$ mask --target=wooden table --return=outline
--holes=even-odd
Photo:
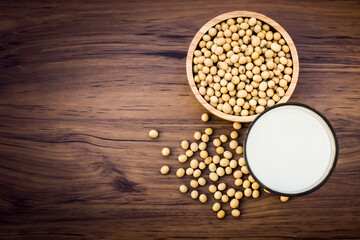
[[[195,2],[186,1],[83,1],[22,1],[1,1],[0,6],[0,94],[0,239],[180,239],[184,238],[253,239],[360,239],[360,107],[360,4],[356,1],[269,1],[258,3],[251,1],[209,1]],[[296,44],[300,59],[300,75],[298,84],[290,101],[307,104],[324,113],[334,126],[340,144],[340,153],[337,166],[329,181],[319,190],[307,196],[292,199],[286,203],[281,203],[277,196],[265,193],[258,199],[245,199],[241,201],[241,217],[218,220],[211,208],[212,198],[206,205],[178,192],[179,184],[188,183],[189,178],[179,180],[174,174],[176,167],[181,166],[176,160],[181,139],[192,139],[193,132],[212,126],[217,134],[231,132],[231,123],[214,117],[206,124],[199,120],[204,110],[190,91],[185,74],[185,55],[193,36],[204,23],[215,16],[233,10],[258,11],[276,20],[287,30]],[[164,163],[172,167],[171,175],[161,176],[159,170]],[[161,133],[158,139],[150,140],[147,132],[155,127]],[[162,146],[168,146],[173,150],[170,158],[161,157]],[[246,130],[246,124],[240,132],[242,139]]]

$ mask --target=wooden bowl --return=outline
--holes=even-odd
[[[210,105],[202,96],[199,91],[194,81],[193,66],[193,54],[196,49],[199,42],[204,34],[212,27],[221,22],[230,18],[245,17],[254,17],[266,23],[279,32],[285,40],[290,49],[291,54],[293,63],[293,68],[292,79],[288,88],[284,96],[276,104],[280,103],[284,103],[288,101],[294,90],[296,86],[298,80],[299,70],[299,63],[297,51],[294,43],[288,33],[276,22],[270,18],[264,15],[255,12],[247,11],[233,11],[218,16],[212,19],[205,24],[197,33],[194,37],[189,47],[187,55],[186,64],[186,69],[188,81],[191,88],[194,94],[197,99],[208,111],[217,116],[226,120],[236,122],[250,122],[254,120],[258,115],[258,114],[247,116],[239,116],[228,114],[218,110]]]

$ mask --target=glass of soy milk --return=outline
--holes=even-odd
[[[308,194],[314,191],[323,185],[329,178],[336,164],[338,155],[338,145],[335,133],[329,121],[320,113],[314,109],[306,105],[297,103],[286,103],[282,104],[278,104],[260,114],[252,123],[247,131],[244,143],[244,155],[249,171],[256,181],[266,189],[274,193],[285,196],[299,196]]]

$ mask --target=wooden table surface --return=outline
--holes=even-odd
[[[263,1],[182,1],[43,1],[0,1],[0,239],[181,239],[185,238],[228,239],[360,239],[360,69],[360,5],[358,1]],[[226,217],[219,221],[211,209],[212,199],[204,205],[177,191],[180,184],[188,184],[189,178],[179,179],[174,176],[175,169],[181,165],[176,160],[181,139],[191,139],[194,131],[213,126],[215,134],[231,132],[231,123],[214,117],[206,124],[199,120],[204,108],[197,102],[188,85],[185,72],[185,55],[192,38],[201,26],[214,16],[233,10],[257,11],[274,19],[286,29],[295,42],[300,57],[300,72],[299,81],[290,102],[299,102],[310,105],[326,115],[334,127],[339,140],[340,152],[337,166],[329,181],[316,192],[281,203],[277,196],[263,193],[259,199],[245,199],[241,201],[241,218]],[[172,167],[171,175],[161,176],[159,170],[164,163]],[[161,157],[162,146],[169,146],[173,151],[169,158]],[[159,129],[160,137],[150,141],[148,130]],[[248,124],[240,131],[242,140]]]

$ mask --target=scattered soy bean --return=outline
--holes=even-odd
[[[191,168],[196,169],[199,165],[199,161],[197,159],[193,159],[189,162],[191,163],[189,164]]]
[[[289,197],[285,196],[280,196],[280,198],[281,202],[285,202],[289,200]]]
[[[207,144],[205,142],[201,142],[198,146],[199,150],[205,150],[207,148]]]
[[[233,131],[230,133],[230,137],[233,139],[236,139],[238,136],[238,132],[237,131]]]
[[[186,171],[186,175],[191,176],[189,175],[193,175],[194,169],[192,168],[187,168]]]
[[[197,178],[200,177],[202,172],[201,171],[200,169],[195,169],[193,175],[196,179]]]
[[[224,176],[225,175],[225,171],[224,168],[220,167],[219,166],[216,170],[216,174],[220,177]]]
[[[199,145],[195,142],[194,142],[190,144],[190,150],[194,152],[198,151],[199,147]]]
[[[205,134],[209,135],[209,136],[213,134],[213,129],[211,128],[206,128],[205,130]]]
[[[184,168],[179,168],[178,170],[177,168],[176,175],[176,176],[180,178],[184,176],[185,175],[185,171]]]
[[[201,132],[198,131],[194,133],[194,139],[196,140],[200,140],[202,135]]]
[[[203,113],[201,116],[201,120],[204,122],[208,122],[209,120],[209,115],[207,113]]]
[[[234,159],[232,159],[229,164],[229,166],[233,169],[234,169],[238,166],[238,162]]]
[[[197,181],[193,179],[193,180],[190,181],[190,186],[193,188],[197,188],[199,184],[198,185],[198,181]]]
[[[253,190],[252,197],[254,198],[258,198],[260,196],[260,192],[257,190]]]
[[[225,151],[223,154],[224,157],[228,159],[231,159],[233,155],[232,154],[230,151]]]
[[[221,204],[219,202],[215,202],[212,207],[212,210],[216,212],[220,210],[221,208]]]
[[[241,169],[241,171],[245,174],[249,174],[249,171],[247,167],[246,166],[242,166]]]
[[[210,168],[208,169],[212,172],[215,172],[217,167],[216,168],[216,164],[214,163],[210,163],[208,168]]]
[[[242,171],[241,170],[238,170],[234,171],[233,175],[235,179],[240,179],[243,175]]]
[[[229,197],[233,197],[234,196],[236,191],[235,190],[234,188],[230,188],[227,190],[227,194]]]
[[[181,193],[185,193],[189,190],[188,189],[186,185],[181,185],[179,188],[179,189]]]
[[[207,157],[206,159],[205,157],[204,163],[208,165],[212,163],[212,157]]]
[[[216,153],[218,154],[222,154],[226,151],[225,150],[224,148],[220,146],[221,147],[217,147],[216,149]]]
[[[242,184],[243,188],[249,188],[250,186],[250,181],[248,180],[244,180],[243,182],[243,186]]]
[[[236,209],[233,209],[231,213],[233,217],[239,217],[240,215],[240,210]]]
[[[218,188],[219,191],[224,191],[226,188],[226,183],[219,183],[217,188]]]
[[[199,194],[197,190],[193,190],[190,195],[192,196],[190,197],[194,199],[198,198]]]
[[[226,158],[222,158],[220,161],[220,166],[225,167],[227,167],[228,166],[230,161],[228,161],[230,160]]]
[[[219,178],[219,177],[215,172],[211,172],[210,174],[209,172],[209,177],[211,181],[216,182]]]
[[[184,154],[180,154],[178,157],[178,161],[181,163],[185,163],[187,161],[188,157]]]
[[[210,138],[209,139],[209,135],[205,134],[203,134],[201,138],[202,141],[206,143],[209,142]]]
[[[230,203],[230,207],[233,208],[233,209],[238,207],[239,205],[239,200],[235,198],[231,200]]]
[[[236,149],[238,146],[238,142],[235,140],[233,140],[229,142],[229,145],[230,149]]]
[[[161,174],[165,175],[169,173],[170,169],[169,166],[165,165],[163,166],[162,166],[160,170]]]
[[[194,153],[192,150],[187,150],[185,153],[186,156],[188,157],[192,157]]]
[[[149,132],[149,136],[154,139],[158,137],[159,135],[158,131],[154,130],[150,130]]]
[[[255,179],[250,175],[249,174],[248,179],[251,183],[254,183],[255,181]]]
[[[233,123],[233,128],[237,130],[241,129],[242,125],[240,124],[242,123],[236,122]]]
[[[241,158],[239,158],[238,162],[239,166],[242,166],[240,167],[245,166],[246,163],[244,158],[242,156]]]
[[[216,191],[214,194],[214,198],[218,200],[220,200],[222,197],[222,193],[220,191]]]
[[[223,210],[219,210],[217,213],[217,217],[220,219],[224,218],[225,216],[225,211]]]
[[[247,197],[250,197],[252,194],[252,190],[250,188],[246,188],[244,191],[244,195]]]
[[[215,139],[213,140],[213,144],[215,147],[219,147],[221,144],[221,143],[220,139]]]
[[[254,191],[255,190],[259,189],[260,185],[256,182],[255,182],[253,183],[252,183],[251,187]]]
[[[202,150],[201,152],[200,150],[200,157],[204,159],[208,157],[208,152],[206,150]]]
[[[225,172],[228,176],[229,175],[232,173],[232,168],[228,166],[228,167],[225,168]]]
[[[199,197],[200,202],[203,203],[207,202],[207,196],[205,194],[201,194]]]
[[[198,177],[198,182],[200,186],[205,186],[206,184],[206,179],[202,177],[200,177],[199,179]]]
[[[162,150],[162,155],[165,156],[169,156],[171,151],[170,150],[168,147],[164,147]]]
[[[236,186],[241,186],[243,184],[243,180],[241,179],[236,179],[234,183]]]
[[[221,200],[221,201],[225,203],[229,201],[229,197],[226,195],[222,195]]]
[[[210,194],[211,193],[215,193],[217,190],[216,186],[212,184],[211,184],[208,189],[209,189]]]
[[[237,191],[234,196],[235,198],[239,200],[242,199],[243,195],[243,192],[239,191]]]
[[[219,137],[221,142],[225,143],[226,141],[227,143],[228,137],[226,135],[222,134],[223,135],[219,135],[221,136]]]
[[[200,162],[199,164],[199,168],[200,170],[204,170],[206,167],[206,166],[205,162]]]
[[[181,148],[185,150],[189,148],[189,142],[187,140],[183,140],[181,143]]]
[[[213,156],[213,162],[214,164],[218,164],[220,161],[221,160],[219,156],[218,155],[214,155],[216,156]]]
[[[235,150],[236,154],[238,154],[239,155],[243,153],[243,147],[242,146],[238,146],[238,148],[237,146]]]

